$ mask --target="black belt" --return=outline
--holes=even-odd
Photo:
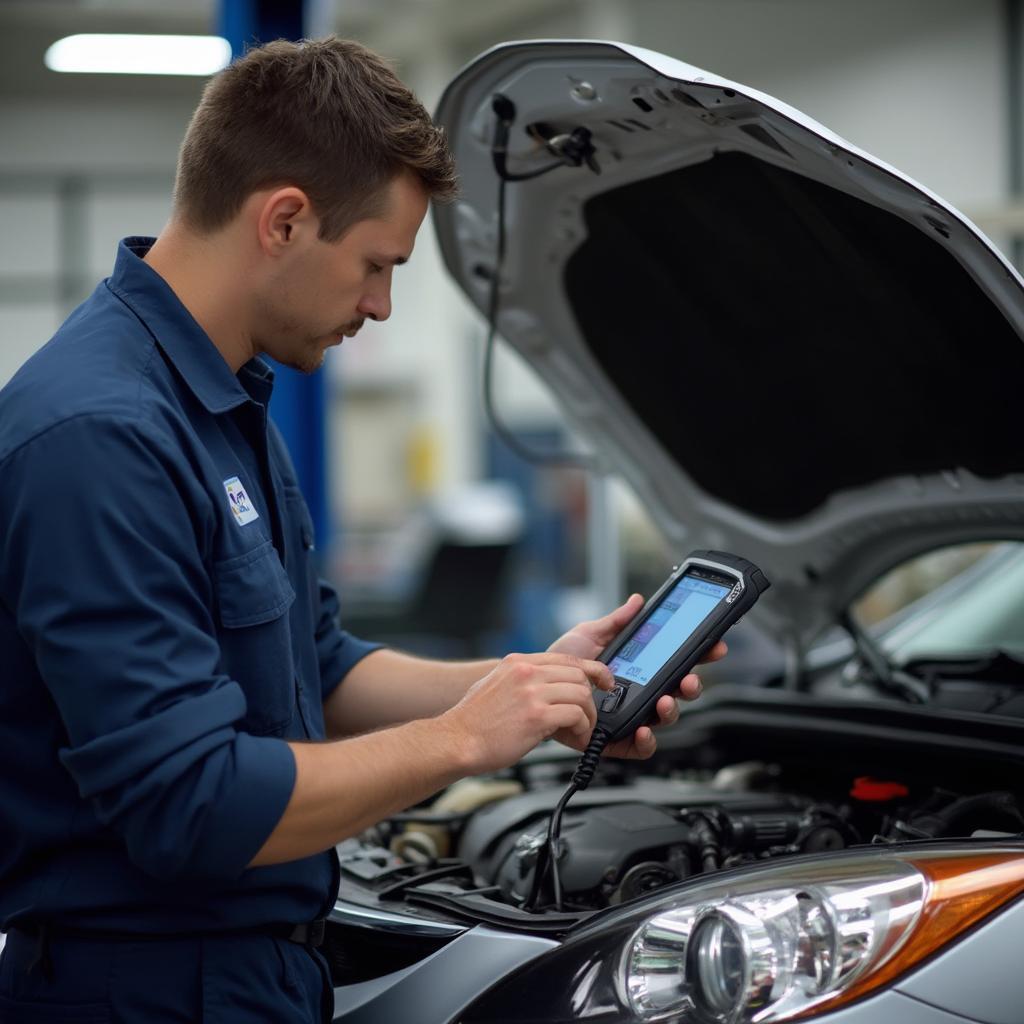
[[[310,947],[316,948],[322,945],[325,937],[326,925],[326,919],[321,918],[310,922],[292,926],[286,925],[282,926],[282,931],[278,936],[287,940]]]
[[[90,939],[98,941],[137,942],[226,937],[234,935],[269,935],[315,949],[323,944],[327,919],[320,918],[311,922],[293,925],[285,923],[214,931],[189,931],[169,933],[151,933],[79,928],[55,923],[21,922],[10,925],[10,930],[18,932],[35,941],[36,945],[35,956],[28,968],[29,972],[38,965],[48,979],[52,979],[52,963],[49,953],[50,939],[63,937]]]

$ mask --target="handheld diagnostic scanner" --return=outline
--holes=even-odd
[[[613,690],[595,696],[598,702],[597,723],[569,784],[552,813],[545,844],[538,853],[531,890],[524,905],[528,911],[537,907],[550,877],[554,909],[562,909],[562,895],[558,861],[558,846],[562,815],[573,794],[589,786],[606,744],[628,736],[656,716],[655,705],[662,694],[675,694],[679,682],[748,610],[771,584],[751,561],[727,553],[709,550],[692,551],[633,620],[597,658],[610,667],[616,682]]]
[[[612,691],[598,696],[597,728],[605,732],[605,743],[627,736],[652,719],[656,702],[664,694],[675,694],[679,682],[745,613],[770,585],[761,570],[744,558],[718,551],[694,551],[682,562],[636,617],[598,657],[611,668],[616,684]]]

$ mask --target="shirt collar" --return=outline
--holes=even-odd
[[[113,273],[107,283],[109,288],[136,313],[199,401],[213,414],[222,413],[249,401],[269,402],[274,373],[262,359],[255,358],[244,365],[236,377],[209,337],[198,324],[165,280],[142,260],[156,239],[134,236],[123,239],[119,244]]]

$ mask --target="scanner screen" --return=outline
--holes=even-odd
[[[716,607],[731,592],[731,587],[688,575],[684,575],[620,649],[608,665],[614,675],[635,684],[646,685],[696,631],[701,624]]]

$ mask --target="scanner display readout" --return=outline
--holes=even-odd
[[[684,575],[610,661],[609,667],[615,676],[645,686],[697,629],[718,604],[728,596],[731,588],[712,582]]]

